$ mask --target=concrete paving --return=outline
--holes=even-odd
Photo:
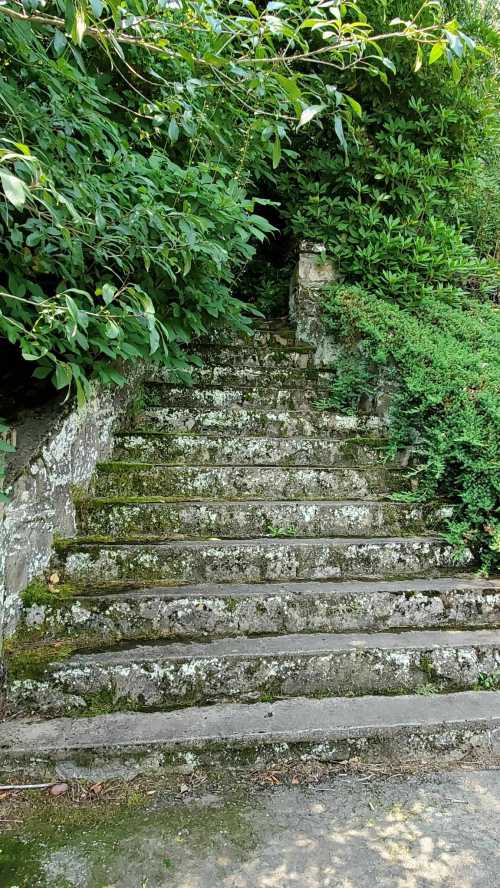
[[[16,837],[0,838],[0,842],[6,853],[1,888],[54,888],[235,888],[412,888],[496,888],[500,883],[500,783],[498,770],[462,770],[417,776],[340,775],[313,785],[280,785],[267,789],[251,786],[215,787],[203,785],[197,790],[181,784],[176,794],[157,788],[144,804],[109,812],[86,824],[64,823],[64,805],[58,819],[56,801],[50,802],[50,826],[39,826],[39,842],[28,822],[16,856]]]

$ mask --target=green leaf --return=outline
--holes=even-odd
[[[423,61],[423,56],[422,49],[420,45],[417,45],[416,58],[415,60],[414,71],[417,72],[421,69]]]
[[[340,143],[345,152],[347,153],[348,148],[344,133],[342,119],[339,115],[336,114],[334,124],[335,132]]]
[[[179,128],[175,118],[171,118],[168,129],[168,135],[172,143],[176,142],[179,136]]]
[[[299,100],[302,94],[300,89],[297,84],[295,78],[288,78],[276,72],[275,78],[285,93],[292,102]]]
[[[49,365],[42,365],[36,368],[33,373],[33,377],[39,379],[44,379],[49,376],[53,369],[53,365],[47,364]]]
[[[384,56],[381,60],[385,67],[389,69],[392,73],[396,74],[396,69],[395,65],[392,61],[392,60]]]
[[[429,64],[433,64],[444,54],[446,44],[443,41],[438,43],[434,44],[430,52],[429,57]]]
[[[277,168],[280,162],[281,156],[281,141],[277,135],[273,143],[272,152],[272,161],[273,169]]]
[[[96,18],[100,18],[101,15],[104,8],[104,4],[99,0],[90,0],[91,8]]]
[[[361,117],[362,115],[362,108],[359,102],[358,102],[352,97],[344,93],[344,98],[348,103],[356,114]]]
[[[327,107],[323,104],[315,104],[307,107],[302,111],[299,122],[297,126],[297,130],[311,121],[316,115],[320,113]]]
[[[55,373],[53,379],[55,387],[59,390],[66,387],[70,385],[72,380],[72,372],[71,368],[68,364],[62,363],[58,363],[56,367]]]
[[[24,182],[17,177],[9,173],[0,170],[0,179],[6,199],[18,209],[22,208],[24,206],[26,199],[26,187]]]
[[[65,24],[67,31],[71,32],[74,24],[75,18],[75,5],[73,0],[66,0],[65,5]]]
[[[60,56],[64,51],[67,45],[67,41],[66,37],[62,31],[56,30],[54,34],[53,41],[53,47],[55,52],[57,56]]]
[[[113,320],[109,319],[107,323],[105,328],[105,332],[106,336],[110,339],[115,339],[119,337],[121,332],[119,325]]]
[[[116,293],[116,287],[108,283],[105,283],[102,288],[102,297],[105,304],[108,305],[112,302],[115,297]]]
[[[451,63],[451,69],[453,81],[456,84],[458,84],[461,78],[462,74],[461,68],[456,59],[453,59]]]

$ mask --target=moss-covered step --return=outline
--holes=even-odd
[[[432,527],[437,528],[452,511],[449,507],[437,505],[423,505],[371,500],[277,501],[233,500],[207,501],[199,499],[175,502],[134,498],[130,501],[120,497],[114,500],[107,498],[81,500],[77,504],[79,533],[90,536],[100,535],[113,538],[163,539],[183,537],[208,538],[212,537],[231,538],[347,536],[393,536],[410,533],[420,533]]]
[[[204,642],[152,644],[98,652],[78,653],[52,663],[34,677],[14,676],[8,684],[8,699],[12,706],[57,712],[101,706],[103,710],[163,708],[209,703],[257,701],[264,696],[272,699],[306,695],[406,694],[430,686],[436,692],[472,689],[479,685],[481,675],[498,675],[500,668],[500,632],[495,630],[451,631],[442,630],[368,634],[300,634],[273,636],[225,638]]]
[[[204,367],[220,366],[231,367],[246,367],[250,369],[287,369],[291,368],[302,369],[318,369],[318,363],[315,354],[315,347],[303,344],[279,345],[264,347],[255,344],[238,344],[234,342],[210,346],[200,346],[195,350]],[[326,370],[331,369],[330,365],[326,366],[322,365],[319,369]]]
[[[382,419],[376,416],[359,416],[341,415],[322,410],[285,410],[259,409],[255,407],[246,408],[235,406],[227,409],[196,409],[185,407],[172,407],[141,409],[132,418],[132,427],[141,431],[163,431],[220,432],[232,434],[283,436],[287,437],[328,435],[341,436],[384,434],[387,426]]]
[[[205,343],[206,347],[217,348],[225,344],[229,344],[242,347],[267,348],[295,347],[295,330],[287,323],[281,323],[264,321],[254,323],[251,331],[247,334],[228,329],[225,333],[220,333],[210,341]]]
[[[204,367],[216,367],[238,368],[243,367],[258,370],[290,369],[294,368],[299,370],[316,368],[315,348],[307,345],[298,345],[264,348],[253,345],[247,345],[226,344],[211,348],[203,347],[197,348],[197,353],[201,359]],[[330,367],[322,367],[323,371]]]
[[[299,410],[306,409],[315,403],[319,398],[327,396],[328,391],[313,384],[300,388],[297,383],[287,388],[279,388],[268,385],[242,386],[235,388],[220,386],[205,387],[149,382],[144,391],[144,403],[146,407],[189,407],[195,409],[225,409],[237,406],[277,409]]]
[[[254,499],[287,498],[342,498],[348,496],[354,498],[375,496],[405,489],[408,485],[408,475],[383,466],[342,467],[256,466],[252,465],[236,466],[201,466],[167,465],[119,461],[99,464],[93,481],[92,492],[99,496],[145,496],[150,495],[167,496],[245,498]]]
[[[162,367],[155,367],[147,371],[147,385],[149,380],[173,384],[186,383],[193,385],[212,386],[226,385],[230,387],[249,386],[269,386],[289,388],[297,386],[301,389],[313,384],[317,390],[328,388],[331,384],[333,377],[333,370],[321,370],[314,368],[302,368],[293,366],[263,367],[250,367],[240,364],[234,366],[222,364],[192,369],[189,374],[176,372]]]
[[[109,584],[128,581],[138,583],[150,581],[174,584],[208,582],[257,582],[291,580],[314,580],[413,576],[470,563],[471,555],[463,551],[459,556],[445,540],[431,537],[397,537],[364,539],[290,539],[173,541],[162,543],[122,543],[70,541],[57,543],[58,558],[56,562],[65,579],[78,584]]]
[[[250,464],[259,465],[364,465],[384,462],[386,440],[374,436],[357,439],[339,439],[323,437],[277,437],[207,434],[160,433],[118,433],[115,438],[114,458],[132,461],[206,465]]]
[[[118,775],[128,778],[170,770],[184,774],[195,769],[226,771],[228,767],[256,769],[287,767],[306,762],[346,762],[412,766],[435,764],[439,768],[464,760],[497,765],[500,730],[500,694],[476,691],[438,695],[374,696],[312,699],[300,698],[281,700],[274,703],[224,704],[148,714],[129,712],[83,718],[60,718],[48,720],[13,720],[0,725],[0,741],[4,782],[15,774],[20,782],[82,778],[98,781]]]
[[[500,581],[481,580],[470,576],[462,578],[450,577],[424,579],[360,582],[314,582],[244,585],[209,585],[161,588],[154,587],[103,594],[88,594],[62,601],[47,596],[25,608],[21,635],[26,639],[92,641],[96,644],[112,644],[125,640],[155,639],[200,639],[210,637],[315,632],[370,632],[400,629],[426,629],[500,626]]]

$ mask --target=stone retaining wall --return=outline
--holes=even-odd
[[[12,463],[8,466],[4,486],[10,501],[0,505],[0,640],[14,633],[21,606],[20,594],[31,580],[42,573],[48,566],[54,535],[73,536],[75,532],[75,511],[71,495],[74,486],[87,486],[97,462],[110,455],[114,429],[130,401],[135,383],[131,380],[121,389],[96,386],[93,395],[80,410],[73,404],[57,405],[25,415],[16,428],[17,450]]]

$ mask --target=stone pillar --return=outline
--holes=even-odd
[[[332,263],[326,260],[325,248],[323,244],[303,240],[299,245],[299,258],[291,281],[289,307],[290,320],[295,329],[295,338],[298,344],[316,345],[318,362],[327,359],[327,351],[331,351],[331,343],[326,335],[322,304],[324,296],[324,289],[326,285],[335,281],[336,276]]]

